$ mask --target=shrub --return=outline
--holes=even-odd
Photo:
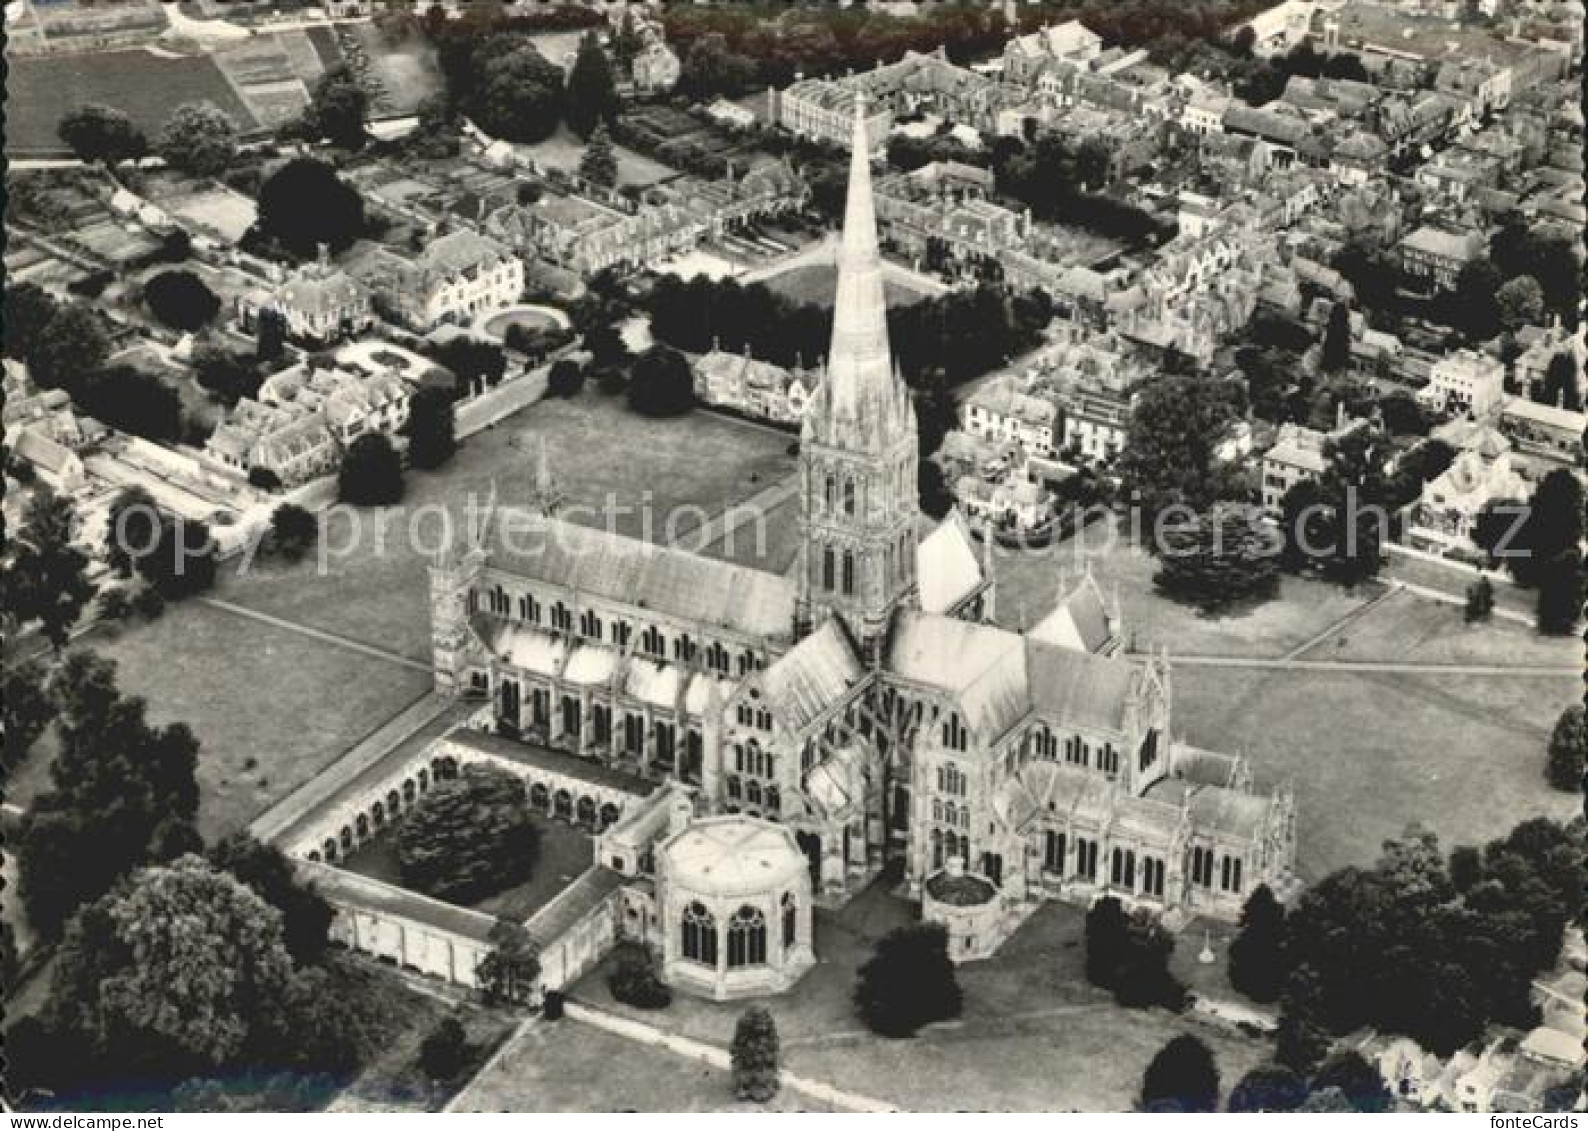
[[[638,1008],[648,1010],[663,1009],[670,1005],[672,1000],[671,990],[659,979],[649,954],[642,951],[630,951],[619,958],[616,967],[608,979],[608,988],[615,1000]]]

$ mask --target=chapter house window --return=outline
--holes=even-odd
[[[855,591],[855,561],[853,551],[845,550],[843,554],[843,563],[842,590],[845,595],[853,595]]]
[[[835,573],[835,555],[832,547],[824,547],[822,554],[822,588],[826,591],[832,591],[836,588]]]
[[[555,630],[565,632],[572,631],[572,612],[560,601],[552,607],[550,616],[552,625]]]
[[[951,749],[962,751],[966,750],[968,741],[968,735],[963,723],[956,713],[951,713],[944,722],[942,732],[944,745]]]
[[[855,501],[856,495],[854,480],[846,477],[843,488],[843,506],[845,515],[853,515],[855,511]]]
[[[794,946],[797,938],[797,906],[793,893],[785,893],[781,899],[782,922],[782,945],[786,948]]]
[[[715,967],[717,959],[717,936],[715,919],[706,907],[697,902],[686,906],[682,916],[682,950],[684,958]]]
[[[765,919],[760,910],[747,905],[740,908],[729,921],[727,947],[727,964],[729,968],[764,964],[766,960],[766,926]]]
[[[648,626],[641,637],[641,650],[649,655],[661,658],[665,653],[665,644],[661,633],[655,626]]]
[[[580,630],[582,635],[590,639],[601,640],[603,626],[600,617],[593,611],[588,610],[580,617]]]
[[[1066,839],[1064,834],[1048,831],[1046,835],[1044,858],[1044,870],[1063,875],[1066,852]]]

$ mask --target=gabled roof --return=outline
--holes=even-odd
[[[943,691],[956,702],[970,728],[988,742],[997,739],[1027,712],[1029,700],[1024,638],[1005,630],[948,617],[911,611],[900,614],[889,641],[885,668],[899,677]]]
[[[984,580],[968,530],[958,512],[951,512],[917,547],[917,571],[919,598],[922,610],[929,613],[946,613],[971,594]]]
[[[790,730],[798,732],[814,722],[865,678],[866,674],[838,622],[832,618],[767,668],[762,678],[769,701]]]
[[[1038,714],[1062,717],[1082,725],[1105,729],[1121,729],[1124,723],[1126,707],[1140,677],[1139,667],[1127,660],[1079,652],[1023,637],[1027,653],[1026,664],[1029,675],[1031,708]]]

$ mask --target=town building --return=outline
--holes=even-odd
[[[1430,369],[1428,382],[1417,394],[1419,402],[1435,410],[1456,413],[1468,413],[1475,417],[1486,416],[1498,408],[1505,395],[1504,385],[1505,367],[1496,357],[1470,349],[1460,349],[1436,361]]]
[[[1416,229],[1400,240],[1396,247],[1401,267],[1411,278],[1424,282],[1439,290],[1453,290],[1462,268],[1477,258],[1481,251],[1481,242],[1475,232],[1457,232],[1425,225]]]
[[[262,312],[269,311],[280,317],[288,338],[309,348],[319,348],[365,333],[374,326],[376,319],[371,290],[331,263],[326,249],[322,248],[319,261],[292,270],[278,286],[239,295],[236,302],[238,316],[244,330],[253,331]]]
[[[471,325],[483,316],[519,302],[523,295],[525,278],[523,261],[501,242],[465,227],[432,238],[410,259],[382,247],[358,259],[348,270],[373,291],[381,309],[412,332],[424,333],[444,324]]]

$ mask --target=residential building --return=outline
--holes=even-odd
[[[1486,416],[1499,407],[1504,395],[1505,366],[1496,358],[1476,350],[1460,349],[1436,361],[1430,370],[1428,383],[1416,393],[1420,402],[1437,411],[1470,414],[1475,417]]]

